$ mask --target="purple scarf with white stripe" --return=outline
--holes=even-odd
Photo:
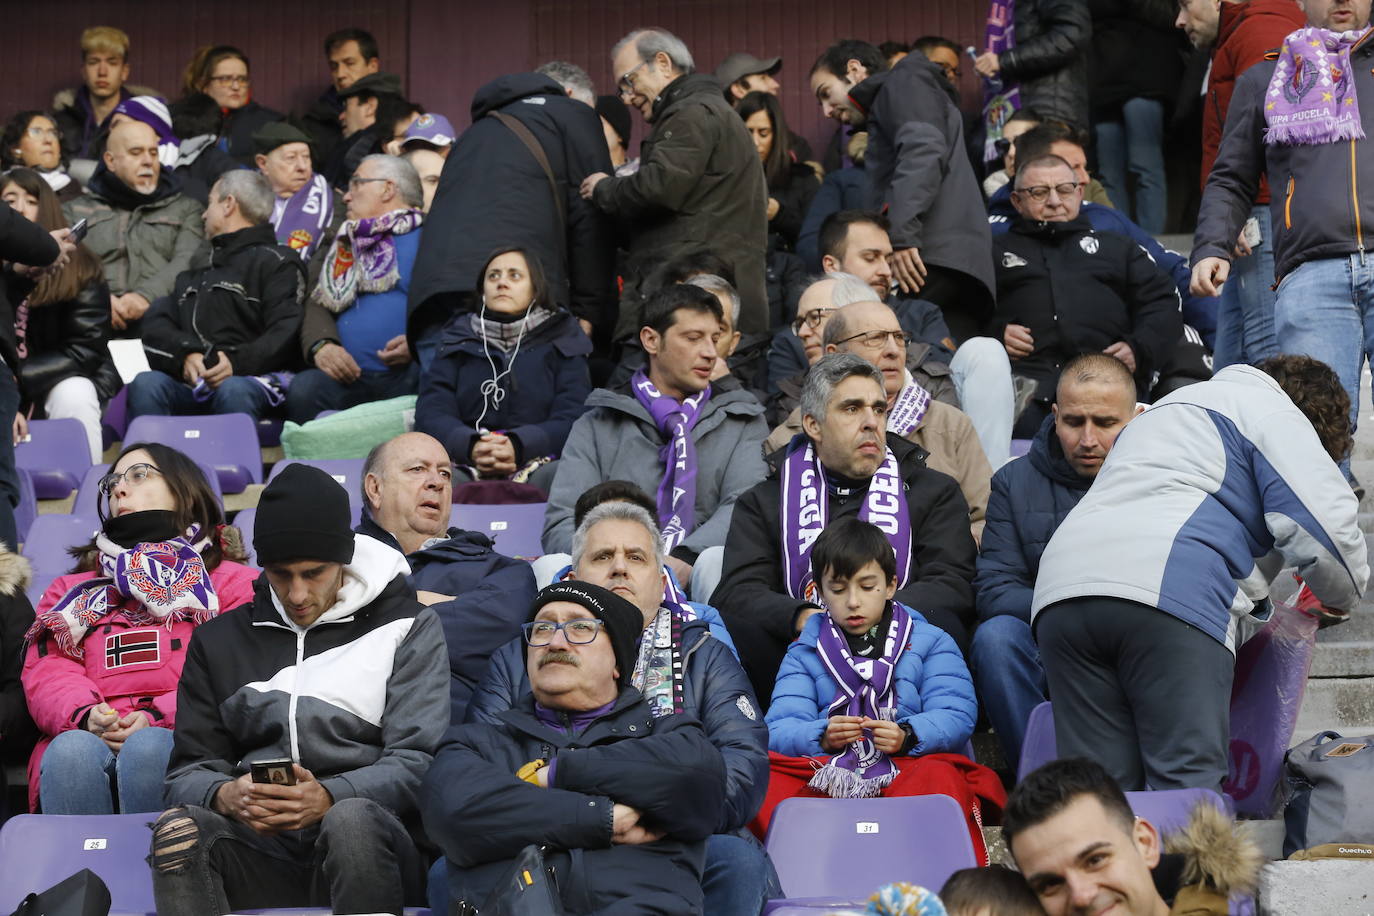
[[[295,250],[304,261],[308,261],[324,240],[334,214],[333,194],[327,181],[320,174],[314,174],[292,197],[276,199],[271,220],[278,242]]]
[[[870,659],[853,657],[843,632],[828,614],[822,622],[817,647],[819,658],[837,685],[837,692],[827,711],[828,716],[844,715],[891,722],[896,719],[895,668],[914,627],[914,621],[901,604],[893,601],[891,618],[881,657]],[[868,731],[861,739],[850,745],[817,770],[807,786],[838,798],[875,797],[894,780],[898,770],[889,755],[877,749]]]
[[[691,431],[700,419],[704,405],[711,395],[710,385],[696,395],[680,402],[662,394],[640,368],[632,378],[632,389],[637,400],[649,413],[658,430],[670,440],[659,450],[659,459],[664,467],[664,474],[658,489],[656,501],[665,553],[672,552],[695,527],[695,509],[697,462]]]
[[[802,433],[792,441],[781,468],[781,507],[780,530],[783,540],[784,583],[790,596],[822,606],[809,561],[811,548],[829,520],[828,504],[829,496],[825,471],[816,455],[812,441]],[[888,447],[883,461],[869,483],[859,514],[860,519],[873,524],[886,533],[895,550],[898,588],[906,585],[911,567],[911,529],[904,484],[894,452]]]
[[[887,417],[886,429],[904,438],[919,426],[928,410],[931,399],[930,392],[914,380],[909,372],[905,372],[906,383],[898,394]]]

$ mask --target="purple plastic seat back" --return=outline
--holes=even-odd
[[[1018,458],[1027,454],[1033,442],[1033,439],[1014,439],[1010,441],[1009,455],[1013,458]]]
[[[360,521],[363,499],[361,489],[362,470],[366,459],[330,459],[312,460],[286,459],[275,463],[265,482],[271,483],[289,464],[300,464],[315,467],[327,473],[344,488],[348,495],[354,525]]]
[[[537,557],[543,554],[541,540],[547,503],[530,504],[485,505],[475,504],[453,504],[450,525],[484,534],[493,540],[496,551],[509,557]]]
[[[1151,791],[1134,791],[1125,793],[1134,813],[1150,822],[1163,834],[1176,831],[1185,826],[1195,807],[1200,804],[1211,804],[1229,815],[1232,811],[1228,800],[1214,790],[1202,788]]]
[[[33,480],[36,497],[40,499],[65,499],[77,488],[84,474],[91,465],[89,444],[82,423],[75,419],[33,420],[29,422],[29,437],[14,448],[16,466],[28,470]]]
[[[128,391],[127,386],[122,386],[118,392],[111,398],[106,407],[102,416],[102,430],[104,434],[104,444],[107,449],[112,444],[123,439],[129,421],[127,403]]]
[[[16,529],[17,537],[21,544],[25,541],[27,533],[38,514],[37,498],[35,492],[32,477],[27,469],[19,467],[16,472],[19,495],[19,500],[13,511]]]
[[[1024,779],[1030,772],[1058,757],[1051,703],[1047,701],[1040,704],[1033,709],[1027,723],[1026,731],[1017,772],[1017,781]]]
[[[70,571],[75,561],[66,550],[70,547],[86,544],[100,527],[99,521],[92,515],[68,515],[44,514],[37,517],[30,529],[22,554],[29,560],[33,570],[33,583],[28,593],[34,604],[53,579]]]
[[[238,511],[231,523],[240,530],[245,550],[248,555],[247,565],[258,566],[253,547],[253,531],[256,514],[256,507]]]
[[[964,813],[957,801],[942,794],[885,798],[844,799],[826,798],[788,798],[778,805],[772,818],[765,844],[789,903],[798,904],[797,898],[842,898],[861,901],[885,884],[901,880],[937,889],[957,870],[978,865]]]
[[[125,435],[124,443],[156,442],[182,451],[194,460],[215,470],[222,492],[233,494],[243,492],[249,484],[262,482],[262,465],[256,424],[246,413],[202,416],[140,416],[131,421]]]
[[[0,912],[11,912],[27,894],[46,889],[86,867],[103,879],[111,894],[111,914],[153,914],[155,910],[151,872],[146,862],[151,840],[150,825],[156,818],[155,813],[93,816],[17,815],[6,822],[0,832]]]

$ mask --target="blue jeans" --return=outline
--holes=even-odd
[[[1099,169],[1103,183],[1113,203],[1150,234],[1157,235],[1164,231],[1167,202],[1166,174],[1162,148],[1164,139],[1164,103],[1158,100],[1134,98],[1123,103],[1120,120],[1098,122],[1094,127]],[[1134,196],[1130,192],[1127,177],[1128,170],[1134,181]]]
[[[335,380],[319,369],[309,369],[295,375],[286,398],[288,418],[297,423],[306,423],[324,410],[342,410],[362,404],[418,393],[420,369],[414,361],[403,367],[383,372],[364,370],[356,381],[346,385]]]
[[[256,421],[271,407],[266,389],[258,382],[249,377],[231,376],[221,383],[208,400],[200,401],[195,398],[190,387],[160,371],[147,371],[139,374],[129,385],[128,412],[130,418],[146,415],[169,416],[246,413]]]
[[[1262,243],[1249,256],[1233,259],[1230,272],[1219,299],[1213,366],[1218,370],[1228,365],[1239,363],[1251,364],[1280,352],[1275,335],[1274,314],[1276,295],[1272,288],[1274,271],[1271,216],[1269,205],[1256,205],[1249,214],[1258,221]]]
[[[961,407],[972,423],[991,467],[995,471],[1009,460],[1013,425],[1014,393],[1009,358],[1002,343],[990,337],[974,337],[963,341],[958,347],[950,365]]]
[[[1374,353],[1374,256],[1352,255],[1305,262],[1286,275],[1278,287],[1274,313],[1277,342],[1281,353],[1307,355],[1327,363],[1337,374],[1350,398],[1352,434],[1358,419],[1360,374],[1366,356]],[[1349,458],[1340,463],[1343,471],[1350,479]]]
[[[163,809],[163,782],[173,742],[172,730],[148,725],[132,733],[116,755],[97,735],[83,729],[76,729],[58,734],[45,750],[40,763],[40,803],[43,814],[95,815],[100,814],[154,812]]]
[[[971,649],[972,671],[980,702],[1002,747],[1008,764],[1014,772],[1020,759],[1028,720],[1033,709],[1047,698],[1046,677],[1029,623],[1017,617],[1001,615],[984,621],[975,629]]]

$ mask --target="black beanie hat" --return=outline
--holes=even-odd
[[[639,608],[621,596],[594,584],[576,580],[565,580],[547,586],[536,595],[528,618],[532,622],[541,608],[550,603],[564,601],[575,603],[585,608],[594,616],[603,621],[604,629],[612,644],[617,667],[620,673],[618,683],[621,688],[628,685],[638,659],[640,638],[644,625],[644,618]]]
[[[619,138],[628,155],[631,132],[631,119],[628,108],[618,95],[605,95],[598,96],[594,107],[597,113],[609,123]]]
[[[263,491],[257,509],[253,537],[253,546],[259,566],[301,560],[314,560],[347,564],[353,557],[354,543],[348,494],[334,478],[317,467],[293,463],[272,480]]]

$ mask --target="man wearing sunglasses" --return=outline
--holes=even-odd
[[[1142,248],[1121,234],[1096,231],[1080,214],[1083,186],[1073,168],[1061,158],[1049,153],[1018,164],[1011,200],[1018,214],[1007,233],[994,238],[993,252],[997,276],[997,307],[991,327],[1012,360],[1013,372],[1036,382],[1036,393],[1017,421],[1015,436],[1032,437],[1050,411],[1061,367],[1072,357],[1085,352],[1104,352],[1119,359],[1134,373],[1142,400],[1149,390],[1152,375],[1165,362],[1182,334],[1181,305],[1176,287]]]

